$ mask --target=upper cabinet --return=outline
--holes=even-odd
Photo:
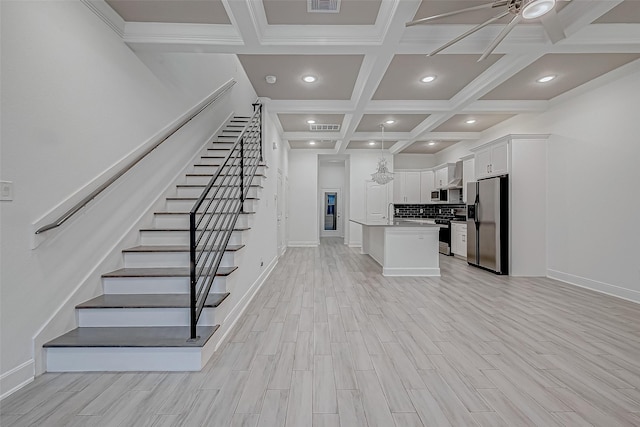
[[[397,204],[417,204],[421,203],[421,172],[415,171],[407,171],[405,172],[394,172],[394,177],[393,184],[394,194],[393,201]]]
[[[434,182],[434,171],[421,171],[420,174],[420,192],[421,194],[420,199],[420,203],[427,204],[432,202],[431,197],[431,192],[435,189]]]
[[[450,181],[454,179],[455,169],[455,163],[447,163],[447,164],[435,170],[435,188],[441,188],[446,186]]]
[[[499,141],[485,146],[475,151],[475,174],[477,179],[495,176],[503,175],[508,173],[508,140],[501,140]]]

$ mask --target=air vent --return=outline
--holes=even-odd
[[[338,124],[310,124],[310,131],[339,131],[340,129],[340,125]]]
[[[307,11],[310,13],[339,13],[340,7],[340,0],[307,0],[308,7]]]

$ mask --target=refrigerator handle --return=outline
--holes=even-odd
[[[476,201],[475,204],[475,216],[474,220],[476,224],[476,228],[477,227],[480,221],[479,222],[480,212],[480,205],[478,201]]]

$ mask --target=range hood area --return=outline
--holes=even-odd
[[[455,164],[454,175],[452,179],[446,185],[441,188],[445,190],[456,189],[462,189],[463,179],[463,162],[458,160]]]

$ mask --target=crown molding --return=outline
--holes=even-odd
[[[125,24],[124,41],[128,43],[157,43],[180,44],[200,44],[204,43],[214,45],[242,45],[243,41],[235,29],[233,25],[205,24],[185,24],[163,23],[128,22]]]
[[[125,21],[103,0],[80,0],[82,4],[83,4],[88,8],[121,38],[124,36],[125,30]]]

